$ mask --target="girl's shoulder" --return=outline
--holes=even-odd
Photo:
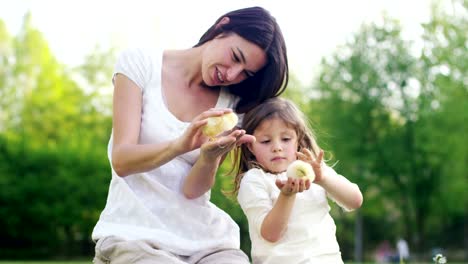
[[[266,174],[262,169],[258,168],[252,168],[245,172],[242,178],[240,183],[243,184],[250,183],[255,182],[253,183],[265,182],[267,178],[267,176]]]
[[[250,169],[245,173],[244,177],[248,175],[250,176],[248,177],[252,177],[254,175],[261,176],[265,176],[266,174],[267,173],[260,168],[252,168]]]
[[[259,199],[262,198],[268,199],[272,186],[266,174],[263,170],[256,168],[247,171],[242,179],[240,183],[239,190],[237,197],[239,203],[243,209],[250,207],[255,204],[256,204]]]
[[[265,171],[259,168],[252,168],[246,172],[242,178],[241,182],[241,186],[243,184],[250,184],[254,183],[254,184],[267,186],[274,185],[278,175],[265,172]]]

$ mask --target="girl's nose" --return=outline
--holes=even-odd
[[[274,143],[273,146],[272,151],[273,149],[273,153],[274,152],[282,151],[282,147],[280,143]]]

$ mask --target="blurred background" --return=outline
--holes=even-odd
[[[256,5],[265,6],[277,19],[285,36],[290,62],[291,80],[285,96],[295,101],[307,115],[317,135],[319,145],[324,148],[336,170],[360,186],[365,204],[358,210],[347,214],[333,204],[331,211],[337,226],[337,234],[344,260],[358,262],[385,262],[384,258],[397,255],[397,241],[406,241],[413,261],[430,262],[434,254],[443,253],[450,262],[468,262],[468,62],[468,0],[377,1],[365,0],[302,1],[293,4],[282,1],[157,1],[54,1],[0,0],[0,260],[92,260],[94,245],[89,236],[105,204],[111,175],[106,150],[111,129],[112,89],[111,78],[116,55],[127,46],[178,48],[190,48],[219,16],[233,9]],[[230,168],[227,161],[222,167],[211,200],[231,215],[241,227],[242,250],[248,254],[250,250],[247,222],[235,200],[223,195],[222,191],[231,187],[232,178],[225,175]]]

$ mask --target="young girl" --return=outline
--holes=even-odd
[[[302,263],[343,263],[339,247],[335,235],[336,228],[333,220],[329,213],[330,208],[327,201],[327,196],[348,211],[359,208],[363,198],[358,186],[337,173],[323,162],[323,152],[317,145],[311,130],[307,127],[302,113],[290,101],[279,98],[273,98],[247,112],[243,119],[242,127],[247,133],[255,136],[256,141],[241,146],[235,182],[235,188],[240,205],[247,217],[252,245],[252,263]],[[312,166],[316,176],[313,184],[309,180],[286,178],[286,168],[297,158],[307,162]]]

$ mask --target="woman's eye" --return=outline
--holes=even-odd
[[[240,61],[239,57],[234,53],[236,52],[232,52],[233,61],[236,62],[240,62]]]
[[[255,76],[254,75],[254,74],[248,71],[244,71],[245,76],[248,78]]]

